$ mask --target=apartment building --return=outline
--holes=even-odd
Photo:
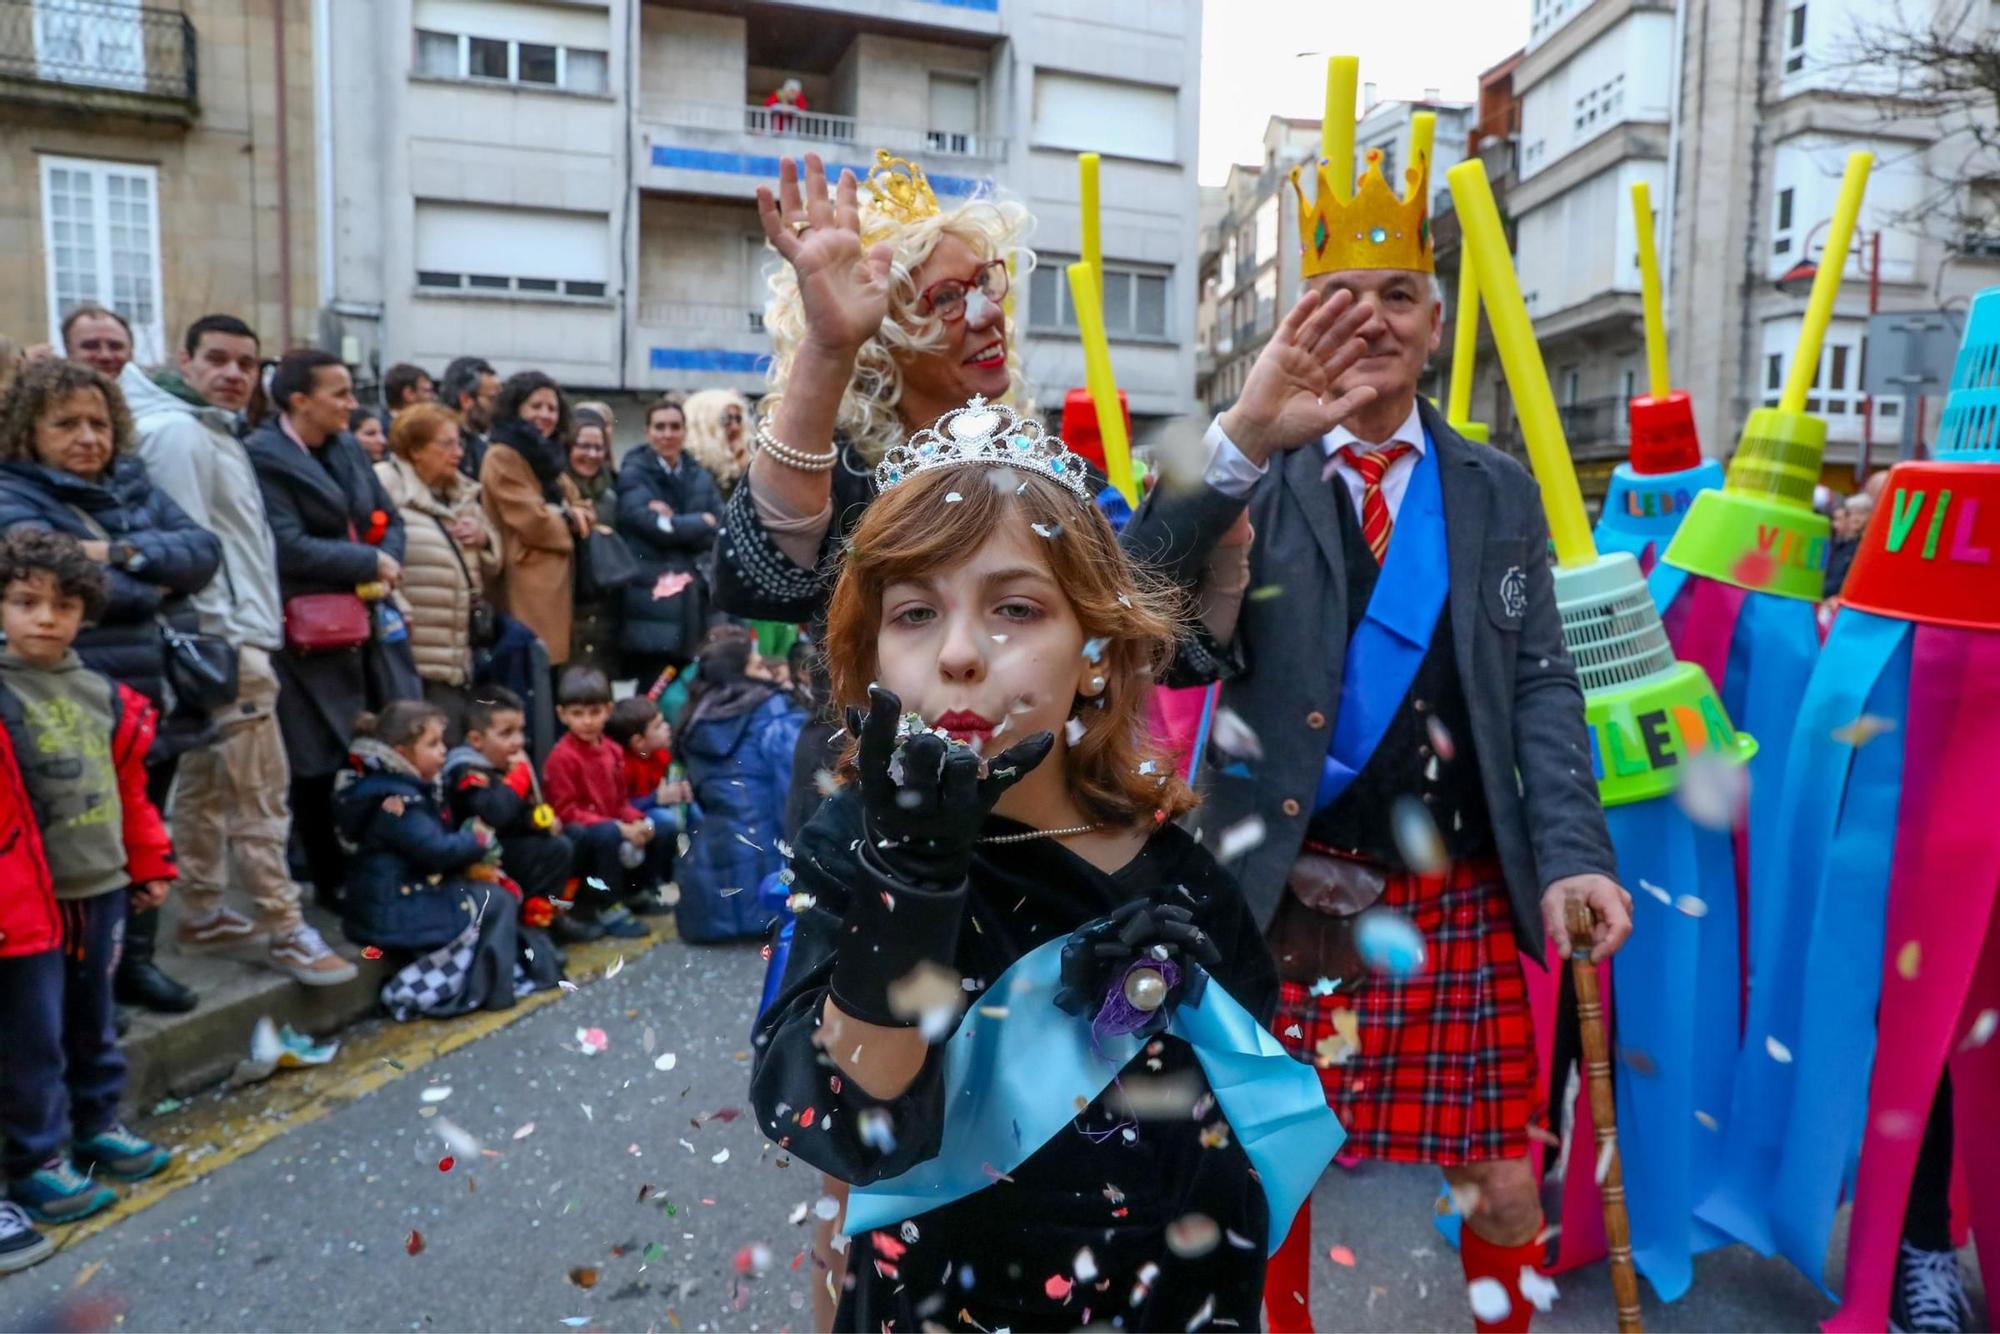
[[[315,317],[312,26],[304,4],[269,5],[243,0],[189,0],[171,5],[102,0],[0,0],[0,247],[17,261],[0,269],[0,333],[23,343],[56,342],[62,317],[77,305],[94,302],[117,310],[133,325],[136,358],[148,366],[166,361],[184,324],[212,310],[239,313],[261,331],[268,349],[311,339]]]
[[[1946,308],[2000,278],[2000,218],[1987,230],[1962,226],[2000,177],[2000,164],[1975,153],[1958,125],[1910,113],[1893,69],[1856,62],[1856,34],[1869,27],[1915,24],[1963,6],[1938,0],[1531,0],[1531,37],[1513,78],[1521,100],[1518,178],[1510,199],[1524,290],[1585,484],[1621,459],[1626,443],[1625,401],[1645,388],[1642,320],[1629,185],[1645,179],[1672,235],[1663,234],[1674,383],[1693,397],[1705,450],[1727,454],[1750,408],[1777,401],[1845,160],[1857,148],[1874,152],[1876,163],[1809,409],[1829,423],[1828,477],[1847,476],[1870,438],[1878,463],[1892,450],[1904,413],[1923,409],[1892,398],[1869,402],[1860,390],[1868,312]]]
[[[1299,185],[1309,197],[1316,188],[1311,168],[1321,152],[1321,121],[1274,116],[1267,122],[1261,163],[1232,165],[1223,189],[1223,214],[1206,233],[1203,273],[1212,275],[1208,298],[1215,308],[1203,354],[1215,369],[1202,382],[1205,408],[1217,412],[1239,395],[1252,365],[1301,288],[1298,198],[1290,180],[1292,169],[1304,166]],[[1434,213],[1448,195],[1444,173],[1463,159],[1473,110],[1470,104],[1441,102],[1435,89],[1426,89],[1422,100],[1379,99],[1373,83],[1364,86],[1363,109],[1356,123],[1356,170],[1372,150],[1381,152],[1386,177],[1402,192],[1411,115],[1427,110],[1437,116],[1430,183]]]
[[[537,364],[576,387],[639,394],[721,385],[761,393],[770,344],[761,322],[771,266],[754,208],[757,185],[775,180],[778,156],[813,152],[863,175],[877,146],[918,161],[946,205],[987,190],[1020,200],[1035,214],[1038,267],[1018,276],[1014,307],[1027,372],[1039,404],[1053,406],[1084,374],[1061,268],[1081,251],[1075,153],[1100,152],[1106,307],[1116,369],[1140,429],[1191,404],[1197,276],[1196,131],[1200,8],[1196,0],[757,0],[382,0],[336,16],[335,81],[373,87],[376,133],[336,134],[339,291],[331,313],[344,331],[369,337],[374,359],[435,365],[459,351],[479,351],[503,370]],[[803,104],[768,105],[787,82],[799,86]]]

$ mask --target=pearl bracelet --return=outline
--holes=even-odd
[[[828,472],[834,467],[840,456],[837,447],[822,454],[807,453],[784,445],[771,434],[767,423],[760,421],[754,435],[760,451],[769,453],[774,461],[792,469],[809,473]]]

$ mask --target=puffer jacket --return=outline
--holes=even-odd
[[[0,463],[0,533],[25,526],[67,533],[81,541],[106,540],[132,554],[107,568],[109,600],[100,618],[80,634],[74,646],[88,666],[142,693],[163,715],[169,712],[164,683],[165,657],[158,621],[162,616],[182,631],[198,631],[199,619],[190,597],[209,583],[221,564],[221,545],[215,535],[198,526],[164,490],[154,486],[137,456],[117,458],[98,482],[36,462],[17,460]]]
[[[346,768],[336,779],[335,816],[339,834],[357,850],[348,864],[343,928],[351,941],[380,948],[431,950],[454,939],[472,919],[474,901],[467,873],[484,859],[488,845],[475,831],[453,832],[442,817],[437,783],[423,780],[400,753],[370,736],[353,743]]]
[[[617,529],[641,567],[642,577],[624,590],[623,644],[628,652],[683,661],[692,658],[706,625],[707,593],[704,576],[697,572],[698,558],[715,543],[723,505],[713,477],[686,453],[671,467],[650,447],[638,447],[626,454],[618,475]],[[672,573],[691,576],[676,593],[664,598],[655,595],[661,577]],[[673,511],[671,519],[650,508],[657,500]]]
[[[480,503],[478,483],[454,471],[442,497],[423,483],[407,461],[391,455],[373,467],[403,521],[405,537],[404,578],[398,596],[409,620],[411,644],[418,672],[426,680],[462,687],[471,680],[473,647],[469,628],[472,607],[499,572],[499,541]],[[487,538],[477,549],[460,546],[447,530],[464,516],[476,520]]]
[[[702,700],[676,738],[676,754],[685,768],[700,814],[686,851],[676,863],[675,878],[681,890],[676,919],[681,937],[691,941],[710,941],[759,935],[773,919],[759,904],[757,890],[764,877],[785,865],[780,843],[794,751],[806,714],[788,693],[746,680]]]
[[[0,959],[54,950],[63,944],[53,878],[40,833],[42,814],[35,810],[17,755],[30,742],[23,709],[13,693],[0,686]],[[177,879],[178,871],[167,827],[147,795],[146,758],[155,738],[156,716],[150,704],[135,690],[121,685],[113,691],[115,718],[110,752],[116,769],[128,874],[135,883]]]
[[[591,667],[602,671],[612,680],[623,675],[620,648],[622,590],[614,589],[589,600],[578,597],[574,603],[571,664]],[[611,524],[616,503],[616,479],[608,463],[594,477],[586,479],[571,471],[565,473],[584,500],[593,506],[601,524]]]

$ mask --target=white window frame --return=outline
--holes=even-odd
[[[59,303],[50,180],[54,170],[88,173],[94,178],[91,200],[93,250],[91,274],[94,290],[83,299],[116,311],[131,323],[134,340],[134,359],[144,364],[156,363],[165,357],[164,290],[161,272],[163,233],[157,169],[155,165],[39,154],[38,176],[41,200],[41,242],[43,253],[49,343],[61,348],[61,322],[67,311]],[[151,289],[153,316],[149,321],[134,319],[130,310],[120,310],[113,294],[107,179],[114,174],[141,179],[146,185],[151,218],[150,261],[146,277]]]
[[[611,95],[609,50],[599,48],[572,48],[558,43],[527,41],[483,34],[456,33],[412,26],[411,72],[420,77],[434,78],[447,77],[486,86],[503,86],[546,92],[561,92],[579,96],[607,96]],[[446,76],[428,73],[417,66],[417,35],[426,34],[456,39],[458,52],[455,74]],[[600,90],[575,89],[568,86],[568,61],[572,50],[604,57],[605,87]],[[524,44],[553,48],[556,59],[556,82],[552,84],[521,80],[520,75],[520,49]],[[507,76],[503,78],[472,74],[470,68],[470,42],[475,39],[506,44],[507,50]]]
[[[1125,329],[1118,331],[1106,330],[1111,342],[1127,341],[1152,342],[1170,341],[1174,336],[1174,273],[1168,269],[1105,260],[1105,276],[1124,275],[1132,278]],[[1054,313],[1042,308],[1045,303],[1030,300],[1029,332],[1040,334],[1076,334],[1077,326],[1069,292],[1066,270],[1078,257],[1038,253],[1035,274],[1051,270],[1056,298]],[[1158,333],[1133,331],[1132,325],[1138,310],[1138,281],[1142,278],[1158,278],[1164,281],[1164,328]],[[1257,316],[1254,294],[1245,292],[1238,295],[1239,308],[1246,303],[1251,317],[1243,323],[1255,323]],[[1112,324],[1107,311],[1107,325]]]
[[[1782,70],[1785,75],[1797,74],[1804,70],[1808,61],[1807,52],[1810,20],[1806,0],[1800,0],[1786,8],[1781,33],[1782,51]]]

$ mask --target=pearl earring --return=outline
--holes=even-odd
[[[1105,679],[1102,675],[1094,676],[1090,679],[1090,687],[1093,692],[1103,691],[1105,684]]]

